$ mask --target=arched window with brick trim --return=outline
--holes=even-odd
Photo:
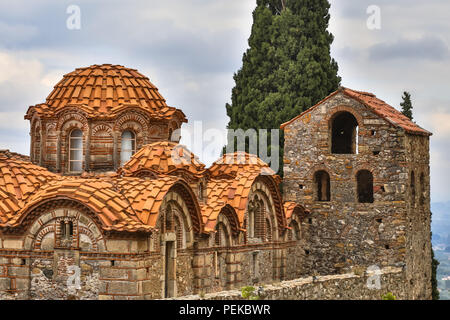
[[[353,154],[357,153],[358,135],[358,123],[355,117],[349,112],[339,112],[333,117],[331,125],[331,152],[334,154]]]
[[[361,203],[373,203],[374,201],[373,190],[373,176],[371,172],[367,170],[362,170],[357,173],[356,179],[357,177],[357,185],[358,201]]]
[[[330,178],[329,174],[325,171],[321,170],[316,172],[314,176],[314,180],[316,192],[316,200],[319,201],[330,201],[331,197],[330,184]]]
[[[71,132],[69,138],[69,172],[81,172],[83,165],[83,133],[80,129],[76,129]]]

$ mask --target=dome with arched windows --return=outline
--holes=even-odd
[[[57,83],[45,102],[30,107],[25,116],[31,123],[31,147],[30,154],[32,162],[55,172],[66,174],[80,174],[84,172],[115,171],[126,162],[144,145],[159,141],[177,141],[181,138],[174,134],[187,119],[181,110],[167,105],[166,101],[148,78],[136,70],[119,65],[103,64],[77,69],[63,76],[62,80]]]

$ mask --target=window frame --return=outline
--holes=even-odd
[[[84,150],[83,141],[84,135],[82,130],[77,128],[71,131],[69,135],[68,162],[68,169],[69,173],[79,173],[83,172],[83,160]],[[79,160],[74,160],[72,157],[72,151],[81,151],[81,156]],[[73,144],[72,140],[81,140],[81,148],[73,148]],[[79,162],[81,163],[80,170],[72,170],[72,163],[74,163],[75,162]],[[81,132],[81,136],[79,137],[73,137],[74,132],[75,132],[77,131]]]
[[[130,160],[133,155],[136,154],[137,150],[137,137],[135,132],[127,129],[128,130],[124,130],[121,134],[121,140],[120,157],[120,161],[121,165],[123,165]],[[131,141],[131,149],[124,149],[124,141]],[[131,156],[125,161],[122,159],[124,152],[130,152]],[[132,134],[132,138],[124,138],[124,134],[128,132]]]

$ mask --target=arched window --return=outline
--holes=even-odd
[[[41,155],[41,136],[40,129],[38,126],[35,130],[34,139],[34,161],[39,164]]]
[[[325,171],[321,170],[321,171],[316,172],[314,176],[314,180],[316,187],[317,197],[317,201],[330,201],[330,178],[329,174]]]
[[[357,153],[358,123],[355,117],[351,113],[347,112],[343,112],[336,115],[333,120],[332,123],[331,137],[332,153],[337,154],[353,154]]]
[[[71,132],[69,140],[69,172],[82,172],[83,156],[83,134],[81,130],[76,129]]]
[[[122,133],[121,140],[121,163],[122,165],[128,161],[136,152],[136,138],[135,134],[131,131],[125,131]]]
[[[416,196],[415,181],[415,174],[413,170],[411,173],[410,187],[411,193],[411,201],[414,206],[415,203]]]
[[[373,191],[373,176],[371,172],[367,170],[362,170],[357,173],[357,183],[358,201],[361,203],[372,203],[374,202]]]
[[[293,219],[289,225],[290,229],[291,228],[289,233],[288,236],[288,240],[292,241],[296,241],[301,239],[300,231],[300,227],[297,221]]]

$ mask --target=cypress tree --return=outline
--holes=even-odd
[[[327,30],[330,17],[329,12],[330,5],[328,0],[257,0],[257,6],[253,13],[253,23],[251,35],[249,39],[249,48],[244,55],[242,67],[234,76],[235,86],[232,91],[231,104],[226,104],[227,114],[230,118],[228,129],[278,129],[281,124],[289,120],[319,101],[339,87],[341,78],[337,75],[338,69],[337,63],[330,57],[330,47],[334,37]],[[282,160],[283,137],[281,131],[280,140],[280,159]],[[267,138],[270,145],[270,131]],[[229,140],[229,145],[237,142]],[[282,169],[278,173],[282,175]]]
[[[412,120],[413,119],[412,110],[413,108],[411,100],[411,95],[410,93],[405,91],[402,96],[403,102],[399,104],[402,108],[402,113],[410,119]]]

